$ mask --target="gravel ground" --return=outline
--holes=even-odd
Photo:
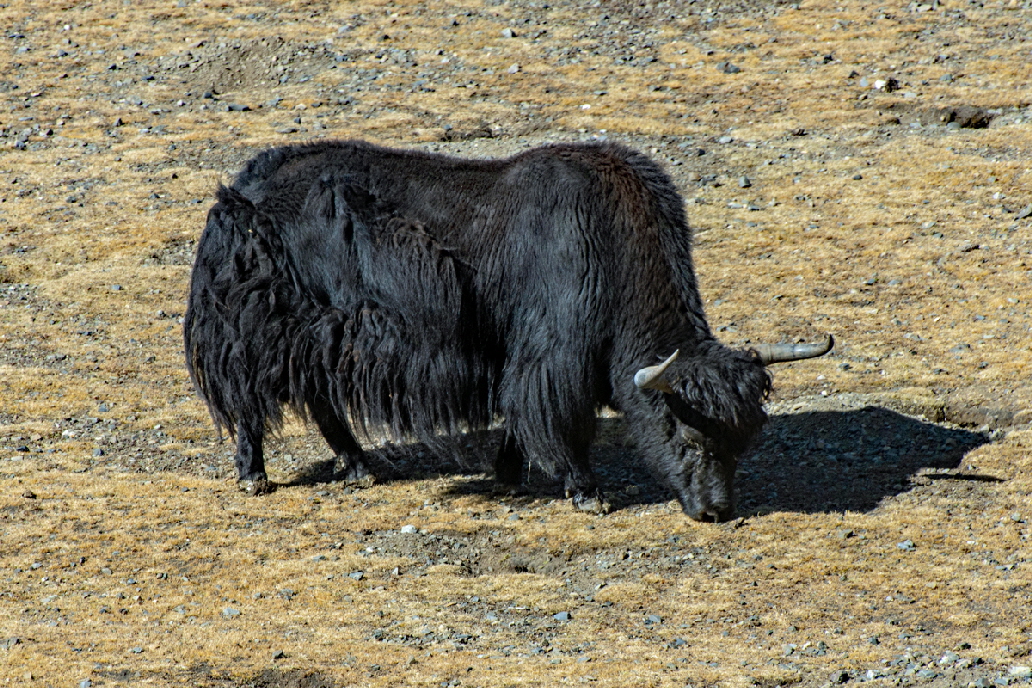
[[[64,8],[12,3],[0,7],[0,338],[0,680],[6,685],[394,686],[499,686],[580,683],[620,686],[1028,685],[1032,680],[1029,421],[1032,413],[1027,290],[1032,222],[1032,104],[1028,99],[1028,3],[638,3],[521,2],[433,7],[371,4],[97,3]],[[739,519],[710,528],[688,522],[636,459],[615,413],[603,413],[592,459],[614,512],[602,519],[571,512],[557,485],[534,470],[518,492],[499,492],[485,471],[499,441],[495,430],[457,438],[443,448],[371,446],[382,480],[368,489],[334,483],[329,453],[319,438],[292,424],[272,446],[268,464],[280,490],[249,500],[233,489],[232,446],[218,441],[182,370],[180,324],[190,263],[213,188],[265,146],[333,136],[362,138],[466,156],[501,156],[549,141],[616,139],[666,164],[687,202],[710,321],[727,342],[811,339],[832,331],[840,344],[828,358],[778,368],[768,430],[739,470]]]

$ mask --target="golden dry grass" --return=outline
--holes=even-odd
[[[626,686],[823,684],[833,669],[867,671],[908,650],[937,657],[965,642],[998,673],[1030,661],[1028,519],[1032,514],[1028,303],[1030,218],[1015,219],[1032,200],[1032,88],[1027,37],[1032,11],[1020,2],[942,3],[934,11],[911,11],[905,3],[604,4],[598,8],[552,3],[268,2],[8,3],[0,8],[4,37],[0,59],[0,448],[0,680],[9,685],[273,684],[530,686],[572,683]],[[820,412],[823,395],[1003,430],[944,471],[985,479],[946,481],[918,461],[902,487],[854,510],[844,500],[800,509],[764,494],[757,474],[747,520],[719,527],[694,524],[663,500],[630,498],[608,518],[587,517],[545,494],[494,496],[476,475],[428,477],[353,491],[304,479],[306,467],[330,457],[317,440],[291,425],[270,461],[274,479],[297,483],[261,499],[244,498],[232,486],[230,446],[218,443],[183,371],[179,329],[189,273],[189,254],[215,186],[261,147],[322,136],[351,137],[471,155],[503,155],[534,143],[605,136],[629,142],[670,165],[698,234],[698,270],[712,323],[730,343],[836,334],[836,356],[776,370],[778,418]],[[481,546],[484,570],[421,560],[407,550],[365,552],[405,524]],[[987,129],[911,127],[925,113],[959,104],[997,112]],[[810,461],[800,473],[838,471],[801,438],[779,462]],[[892,94],[859,85],[888,75],[904,83]],[[275,66],[291,61],[300,69],[282,84]],[[846,414],[837,432],[846,438],[859,416]],[[743,71],[726,75],[715,66],[728,59]]]

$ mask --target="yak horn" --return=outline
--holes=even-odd
[[[640,389],[655,389],[670,394],[674,392],[670,385],[663,377],[664,372],[676,359],[680,351],[676,349],[673,354],[663,362],[656,365],[643,368],[636,372],[634,376],[634,383]]]
[[[824,342],[813,344],[760,344],[751,348],[765,365],[800,360],[822,356],[831,350],[834,344],[834,337],[829,335]]]

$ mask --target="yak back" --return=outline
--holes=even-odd
[[[694,273],[691,232],[684,215],[682,200],[669,176],[655,162],[628,147],[614,143],[563,143],[537,147],[502,160],[470,160],[416,151],[390,149],[359,141],[330,141],[273,149],[256,156],[239,175],[233,186],[257,203],[293,204],[296,213],[319,174],[332,170],[349,178],[392,214],[419,221],[474,268],[478,296],[495,319],[501,339],[509,338],[505,328],[517,313],[537,308],[554,296],[573,297],[582,316],[603,317],[592,309],[608,309],[609,324],[621,332],[594,332],[595,336],[627,335],[636,339],[663,339],[637,342],[650,349],[711,339]]]

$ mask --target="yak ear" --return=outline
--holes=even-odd
[[[667,394],[673,394],[674,390],[669,382],[664,376],[665,371],[677,358],[679,354],[679,350],[675,350],[675,352],[660,364],[643,368],[637,371],[634,376],[634,383],[640,389],[655,389]]]

